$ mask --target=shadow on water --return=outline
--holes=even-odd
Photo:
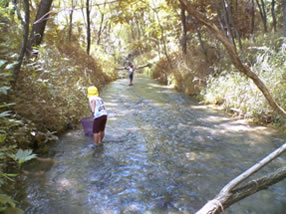
[[[199,105],[187,96],[170,89],[142,76],[136,75],[134,86],[130,87],[126,79],[122,79],[108,85],[101,95],[104,99],[109,113],[105,139],[103,147],[92,148],[92,139],[83,135],[82,130],[72,131],[63,136],[59,142],[51,148],[50,163],[41,164],[37,161],[32,161],[24,167],[28,173],[22,175],[17,195],[21,202],[21,206],[28,214],[37,213],[81,213],[114,213],[193,213],[209,200],[213,198],[224,185],[233,178],[251,166],[284,142],[285,138],[279,136],[274,130],[259,126],[252,126],[241,120],[236,120],[227,116],[223,112]],[[286,182],[282,181],[268,189],[260,192],[230,207],[225,213],[243,213],[260,214],[264,213],[279,214],[285,211]],[[285,165],[285,158],[281,157],[264,169],[258,175],[272,171],[276,168]]]

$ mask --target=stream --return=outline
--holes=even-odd
[[[106,128],[106,136],[102,147],[92,148],[92,138],[84,135],[82,129],[70,131],[64,135],[50,148],[48,161],[31,161],[24,166],[25,170],[31,173],[22,176],[17,195],[20,200],[19,206],[28,214],[164,214],[188,214],[194,213],[208,201],[214,198],[224,185],[267,155],[285,142],[286,137],[271,128],[249,124],[244,121],[229,117],[224,112],[208,106],[200,105],[188,96],[162,85],[140,74],[135,74],[134,86],[128,86],[128,79],[120,79],[106,86],[101,94],[108,112],[108,120]],[[224,213],[229,214],[279,214],[286,213],[286,179],[237,203],[226,209]],[[285,153],[259,172],[253,179],[270,172],[286,164]]]

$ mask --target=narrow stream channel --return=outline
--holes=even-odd
[[[82,130],[72,131],[61,137],[60,141],[50,149],[50,157],[54,163],[33,161],[29,163],[24,168],[32,173],[25,176],[19,188],[20,204],[27,214],[151,214],[163,213],[174,214],[194,213],[205,203],[214,197],[225,184],[278,147],[286,140],[272,129],[259,126],[252,126],[241,120],[237,120],[229,117],[222,112],[208,107],[199,105],[189,97],[159,84],[155,81],[140,75],[135,75],[134,86],[129,87],[127,79],[120,79],[106,86],[101,95],[105,102],[109,115],[103,148],[91,149],[92,139],[84,135]],[[279,214],[286,213],[286,181],[282,181],[268,189],[260,192],[241,201],[227,209],[224,213],[231,214]],[[286,164],[285,154],[264,169],[258,175],[272,171]]]

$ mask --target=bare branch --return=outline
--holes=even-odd
[[[229,192],[235,187],[244,181],[249,177],[258,171],[266,165],[286,151],[286,143],[284,144],[276,150],[270,154],[262,160],[237,177],[230,182],[220,191],[226,193]]]
[[[280,168],[274,172],[255,180],[250,181],[250,182],[243,186],[233,190],[230,195],[226,196],[227,195],[221,195],[210,201],[202,208],[195,214],[217,214],[224,211],[227,208],[238,201],[239,201],[255,193],[268,188],[268,187],[277,183],[286,178],[286,167],[281,167],[283,168]]]
[[[233,189],[273,160],[280,156],[280,155],[286,151],[286,143],[285,143],[267,156],[259,162],[231,181],[225,186],[215,198],[204,205],[196,214],[215,214],[219,213],[234,203],[248,196],[253,194],[274,184],[280,181],[286,177],[286,167],[280,168],[275,172],[267,175],[256,180],[254,180],[241,187]]]

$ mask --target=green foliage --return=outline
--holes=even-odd
[[[31,149],[25,150],[19,149],[17,153],[9,156],[11,157],[11,158],[16,161],[19,165],[23,164],[23,163],[35,158],[36,158],[36,154],[33,154],[33,151]]]
[[[0,212],[4,214],[24,214],[24,211],[22,209],[16,208],[16,202],[9,196],[5,194],[0,194]]]
[[[5,7],[10,0],[0,0],[0,7]]]
[[[3,211],[9,207],[14,207],[16,206],[15,202],[12,198],[5,194],[0,194],[0,212]]]
[[[9,156],[14,154],[15,148],[17,146],[6,146],[4,143],[7,137],[7,133],[1,130],[0,133],[1,133],[0,137],[2,138],[1,140],[0,141],[0,187],[2,187],[8,181],[15,181],[11,178],[16,176],[15,174],[7,173],[2,172],[7,165],[7,160]],[[0,212],[5,210],[10,207],[15,207],[15,203],[13,199],[11,199],[11,197],[5,194],[0,194]],[[5,138],[3,138],[1,136],[3,136],[4,134]]]
[[[0,131],[0,144],[4,142],[5,141],[7,137],[7,133],[2,131],[1,129],[2,133]]]

